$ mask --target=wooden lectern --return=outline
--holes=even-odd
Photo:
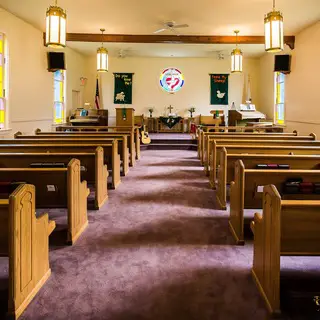
[[[127,108],[120,107],[116,108],[116,126],[129,126],[133,127],[135,123],[134,112],[135,110],[132,108]]]

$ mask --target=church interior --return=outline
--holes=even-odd
[[[0,319],[40,320],[45,319],[76,320],[212,320],[281,319],[285,320],[320,319],[320,139],[319,105],[320,97],[320,0],[228,0],[171,1],[33,0],[0,0]]]

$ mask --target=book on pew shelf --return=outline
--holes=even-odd
[[[290,169],[290,166],[287,164],[279,164],[278,167],[278,169]]]
[[[63,163],[55,163],[49,162],[51,163],[31,163],[30,166],[32,168],[64,168],[67,166]]]
[[[257,164],[256,167],[258,169],[290,169],[290,166],[287,164]]]
[[[270,169],[278,169],[278,164],[267,164],[267,168]]]
[[[306,194],[312,194],[314,190],[314,184],[310,182],[301,182],[299,185],[299,189],[301,193]]]
[[[25,184],[27,183],[22,181],[20,182],[12,181],[10,182],[0,182],[0,194],[10,194],[21,184]]]
[[[300,192],[300,184],[303,180],[300,178],[290,178],[292,179],[288,179],[285,183],[284,181],[283,189],[283,193],[286,194],[299,194]]]
[[[314,183],[314,193],[316,194],[320,194],[320,183]]]

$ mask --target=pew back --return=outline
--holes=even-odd
[[[72,144],[76,145],[89,144],[94,144],[97,146],[103,146],[105,155],[108,160],[108,164],[112,167],[112,154],[113,152],[112,147],[112,143],[116,143],[118,147],[117,151],[120,155],[123,165],[123,169],[122,174],[125,175],[129,172],[129,157],[126,137],[116,138],[107,138],[99,139],[82,137],[81,139],[77,138],[58,138],[52,137],[54,138],[24,139],[21,138],[17,139],[0,139],[0,146],[3,144],[49,144]],[[109,147],[105,147],[106,143],[111,145]]]
[[[235,179],[231,182],[230,189],[230,217],[229,224],[233,235],[238,243],[243,243],[244,239],[244,209],[258,209],[262,208],[262,198],[263,194],[262,190],[265,185],[273,184],[279,190],[283,190],[283,183],[289,179],[300,178],[307,182],[318,183],[320,182],[320,170],[270,170],[246,169],[242,161],[238,159],[235,164]],[[292,199],[305,200],[316,200],[320,199],[320,194],[287,194],[282,197],[288,200]]]
[[[32,164],[41,163],[57,163],[64,164],[67,168],[69,162],[74,158],[80,160],[81,166],[81,179],[86,180],[89,184],[93,184],[95,187],[95,209],[101,208],[108,198],[107,185],[107,180],[108,174],[107,167],[104,163],[103,149],[101,147],[97,147],[95,152],[89,153],[15,153],[0,153],[0,168],[29,168]]]
[[[204,152],[203,162],[205,167],[205,171],[209,174],[211,157],[215,156],[213,151],[212,153],[213,146],[215,145],[219,147],[226,145],[261,145],[259,146],[268,145],[272,146],[274,145],[287,146],[285,145],[296,146],[316,146],[320,147],[320,141],[312,140],[295,140],[291,139],[287,140],[277,139],[271,139],[273,140],[265,139],[237,139],[232,140],[230,139],[210,139],[208,142],[207,147]]]
[[[80,173],[80,161],[76,159],[72,159],[69,163],[67,168],[0,168],[0,177],[2,182],[9,182],[13,181],[26,182],[35,185],[37,191],[36,196],[37,207],[48,208],[68,208],[68,242],[72,244],[76,241],[81,234],[88,225],[87,212],[87,199],[89,192],[86,181],[81,182]]]
[[[219,164],[220,158],[221,158],[220,153],[224,147],[228,153],[233,154],[264,154],[271,155],[269,154],[290,155],[288,154],[297,155],[320,155],[320,147],[314,146],[290,146],[286,145],[282,146],[258,145],[229,145],[217,146],[215,140],[213,143],[210,160],[210,174],[209,172],[211,186],[215,186],[216,176],[216,169]]]
[[[120,175],[120,157],[118,153],[118,145],[116,139],[110,144],[79,144],[79,145],[63,143],[53,144],[36,144],[36,140],[33,144],[19,144],[5,145],[0,144],[0,156],[2,152],[3,153],[25,153],[23,152],[32,153],[41,153],[45,152],[50,153],[90,153],[94,152],[98,146],[102,147],[104,151],[105,164],[111,169],[112,184],[112,188],[116,189],[121,182]]]
[[[320,170],[320,155],[282,155],[248,154],[228,154],[225,147],[221,149],[220,156],[220,164],[217,171],[216,193],[218,202],[223,209],[226,209],[227,191],[227,184],[234,180],[234,172],[235,164],[238,159],[242,161],[246,169],[256,169],[257,164],[285,164],[290,166],[290,169],[313,170]]]

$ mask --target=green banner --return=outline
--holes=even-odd
[[[211,86],[210,93],[210,104],[213,105],[228,105],[228,79],[229,75],[227,74],[210,74],[210,82]]]
[[[132,104],[132,83],[133,73],[114,73],[115,84],[114,87],[114,104]]]

